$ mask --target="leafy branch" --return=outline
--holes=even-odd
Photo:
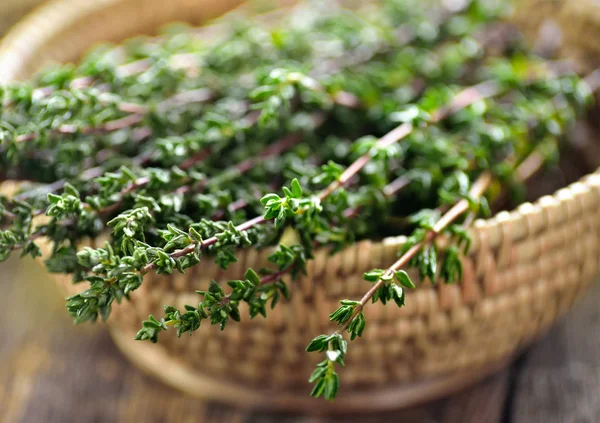
[[[320,335],[314,338],[306,348],[307,352],[326,352],[326,359],[317,366],[309,381],[316,384],[310,396],[318,397],[322,395],[329,400],[334,400],[339,387],[339,377],[335,371],[335,364],[344,365],[344,359],[347,353],[347,342],[342,337],[343,331],[349,331],[352,340],[362,335],[366,325],[366,320],[362,310],[371,299],[374,303],[378,300],[384,304],[388,301],[394,301],[398,307],[404,306],[404,289],[416,287],[407,273],[401,269],[410,263],[425,247],[429,245],[455,220],[472,207],[472,203],[466,198],[457,203],[447,212],[428,230],[414,234],[404,247],[404,251],[400,258],[386,270],[375,269],[364,274],[365,280],[374,284],[359,301],[344,300],[339,308],[329,316],[330,320],[338,324],[339,328],[332,335]],[[476,199],[481,196],[492,181],[491,173],[484,173],[475,182],[469,193],[472,199]],[[428,257],[428,263],[433,269],[429,272],[431,277],[435,275],[435,264],[438,260],[433,257]],[[455,272],[461,272],[457,266]],[[452,274],[451,279],[456,279]]]
[[[170,273],[176,268],[181,271],[199,263],[202,251],[217,245],[221,248],[225,246],[253,245],[252,236],[248,232],[273,220],[275,228],[282,228],[287,218],[296,215],[312,216],[319,213],[322,209],[321,203],[334,193],[336,189],[344,185],[369,162],[373,153],[367,152],[361,156],[343,172],[338,175],[324,190],[312,197],[303,197],[299,181],[294,178],[290,189],[284,187],[285,196],[281,197],[276,194],[265,195],[261,201],[265,207],[265,213],[238,225],[230,222],[216,229],[214,223],[200,222],[199,229],[205,233],[217,232],[205,239],[198,230],[192,227],[188,233],[170,226],[168,247],[179,247],[175,252],[167,253],[167,248],[160,249],[139,245],[132,247],[134,255],[119,259],[112,254],[109,248],[95,251],[87,249],[78,254],[79,262],[87,268],[92,267],[96,275],[106,273],[106,277],[91,276],[86,279],[94,284],[90,289],[68,300],[67,307],[77,321],[95,320],[99,312],[104,318],[108,317],[109,310],[99,298],[110,298],[106,303],[109,307],[115,297],[119,299],[141,285],[143,277],[147,272]],[[448,112],[436,113],[435,119],[439,120],[460,109],[496,92],[496,90],[467,88],[456,96],[456,101]],[[378,140],[370,151],[384,148],[406,137],[414,129],[411,123],[404,123]],[[122,287],[118,290],[111,289],[117,276],[121,277],[118,282]],[[129,230],[128,238],[136,234],[138,230]],[[229,264],[233,258],[229,257],[224,263]],[[148,216],[147,212],[140,211],[141,215]],[[114,230],[120,230],[121,226],[117,225]],[[111,263],[110,266],[97,263]],[[231,251],[227,251],[226,255],[231,256]],[[132,219],[127,217],[128,223]]]

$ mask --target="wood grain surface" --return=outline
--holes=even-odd
[[[339,416],[332,420],[324,416],[268,415],[192,399],[144,375],[120,355],[102,324],[73,327],[64,308],[64,303],[53,283],[38,264],[31,261],[10,260],[0,266],[0,415],[0,422],[158,422],[334,422],[373,422],[392,421],[434,423],[465,423],[496,422],[535,423],[600,422],[600,310],[597,305],[600,299],[600,287],[596,286],[552,332],[522,357],[515,365],[460,393],[421,407],[378,415]]]

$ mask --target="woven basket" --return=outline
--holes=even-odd
[[[369,324],[363,339],[354,342],[342,375],[343,388],[334,405],[308,398],[307,379],[318,357],[303,350],[313,336],[333,330],[326,315],[344,298],[359,298],[365,289],[361,273],[372,268],[381,268],[392,262],[405,237],[387,238],[380,242],[362,241],[331,257],[322,249],[308,265],[308,275],[292,285],[292,300],[274,309],[269,318],[229,325],[225,332],[205,324],[195,336],[176,339],[172,330],[156,345],[132,341],[141,321],[151,313],[160,315],[164,303],[179,305],[197,302],[196,289],[204,289],[210,279],[237,278],[245,268],[265,266],[268,252],[246,251],[226,273],[208,262],[182,275],[166,276],[148,275],[142,287],[134,294],[131,303],[115,307],[109,326],[116,343],[135,364],[173,386],[198,397],[269,409],[344,411],[400,407],[436,397],[458,389],[498,369],[563,315],[599,272],[600,263],[600,171],[532,204],[523,204],[512,212],[501,212],[491,219],[477,221],[472,230],[473,248],[464,261],[464,278],[458,285],[426,284],[407,294],[407,306],[401,309],[374,304],[365,310]],[[238,0],[59,0],[46,5],[17,26],[0,45],[0,82],[26,77],[46,62],[74,60],[91,45],[101,40],[120,40],[139,33],[153,33],[162,23],[177,20],[198,24],[235,6]],[[586,3],[578,0],[570,2],[536,2],[537,10],[546,10],[560,24],[562,10],[572,22],[574,10],[566,5]],[[571,27],[583,33],[594,26],[589,12]],[[72,286],[67,276],[56,277],[69,293],[81,288]],[[542,21],[539,17],[527,23],[538,29]]]

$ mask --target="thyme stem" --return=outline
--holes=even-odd
[[[144,117],[152,110],[149,107],[132,103],[120,103],[119,109],[130,114],[121,118],[107,122],[97,126],[89,126],[81,127],[65,124],[52,131],[51,134],[58,135],[70,135],[79,133],[88,135],[112,132],[129,127],[131,127],[143,121]],[[176,94],[172,97],[163,101],[157,105],[156,110],[163,113],[168,109],[196,103],[204,103],[214,99],[214,93],[207,89],[199,89],[183,93]],[[24,142],[32,140],[37,137],[37,133],[21,134],[17,138],[17,142]]]
[[[455,96],[451,104],[445,108],[441,108],[432,114],[429,124],[433,124],[437,123],[460,110],[476,102],[495,95],[500,91],[498,85],[493,81],[487,81],[464,89]],[[347,184],[349,180],[357,174],[371,159],[371,151],[368,151],[348,167],[337,180],[332,183],[317,196],[322,201],[337,189]],[[410,123],[403,123],[379,139],[373,148],[378,149],[387,147],[401,140],[413,132],[414,126]]]
[[[387,269],[384,276],[392,276],[396,270],[398,270],[407,265],[410,260],[426,245],[433,241],[448,225],[469,209],[469,202],[464,199],[457,203],[447,212],[442,217],[428,233],[425,239],[412,247]],[[340,334],[347,329],[356,316],[360,313],[368,302],[386,281],[382,277],[378,282],[371,287],[361,299],[355,308],[351,316],[336,332]],[[474,183],[469,193],[474,198],[480,197],[485,191],[493,179],[489,172],[485,172]]]

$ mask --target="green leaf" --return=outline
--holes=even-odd
[[[391,284],[390,289],[392,293],[392,298],[395,302],[398,307],[403,307],[405,304],[405,299],[404,290],[399,286],[395,284]]]
[[[294,199],[295,198],[301,198],[303,192],[299,182],[297,178],[294,178],[291,183],[291,187]]]
[[[260,278],[256,272],[252,269],[248,268],[245,274],[245,279],[249,281],[255,286],[261,285],[260,284]]]
[[[214,280],[211,280],[209,284],[209,288],[208,292],[214,295],[216,294],[221,295],[225,294],[224,293],[223,289],[221,287],[218,282],[213,279]]]
[[[52,193],[48,193],[47,196],[48,201],[52,204],[58,204],[62,199],[63,198],[59,195],[57,195]]]
[[[338,375],[334,372],[326,377],[325,387],[323,393],[325,398],[330,401],[333,401],[335,398],[339,389],[339,379]]]
[[[78,198],[80,197],[80,193],[79,192],[73,185],[68,182],[66,182],[64,186],[64,191],[65,193],[74,197]]]
[[[322,377],[325,373],[327,369],[326,367],[317,367],[313,372],[310,377],[308,381],[310,382],[308,383],[313,383]]]
[[[325,388],[325,386],[326,382],[324,378],[320,378],[314,387],[310,394],[310,396],[317,398],[321,396]]]
[[[284,186],[282,188],[283,193],[284,192],[285,197],[292,198],[293,196],[293,194],[291,190]]]
[[[327,347],[328,340],[329,336],[327,335],[319,335],[313,339],[307,347],[306,350],[307,352],[320,351],[324,351]]]
[[[286,218],[286,210],[283,208],[282,207],[279,211],[274,223],[276,228],[280,229],[285,224]]]
[[[385,270],[381,269],[374,269],[364,273],[363,277],[365,281],[372,282],[377,282],[385,272]]]
[[[269,203],[271,201],[279,201],[280,199],[280,198],[277,194],[271,193],[265,195],[260,199],[261,203],[265,205]]]
[[[404,287],[411,289],[412,289],[416,288],[415,284],[412,281],[408,274],[404,270],[400,270],[395,272],[395,277],[398,282]]]

